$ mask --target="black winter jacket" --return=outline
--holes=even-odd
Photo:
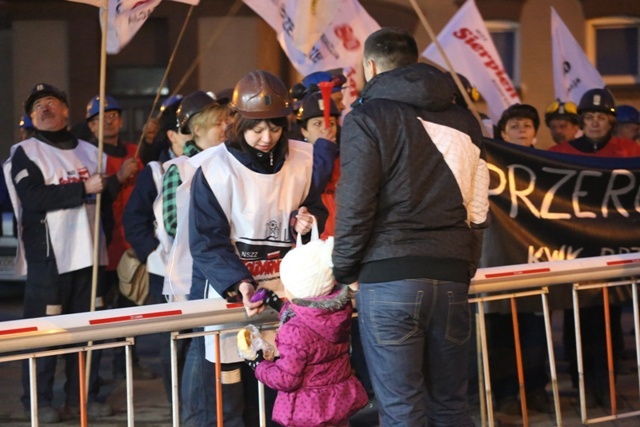
[[[342,132],[341,157],[341,175],[336,194],[337,207],[333,261],[336,280],[341,283],[364,282],[380,282],[416,278],[469,282],[480,254],[476,233],[471,229],[482,227],[486,220],[488,209],[488,170],[482,156],[482,135],[480,126],[469,111],[451,103],[454,87],[442,72],[426,64],[415,64],[379,74],[368,82],[350,114],[345,119]]]

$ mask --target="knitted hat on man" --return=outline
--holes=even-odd
[[[293,297],[302,299],[319,297],[329,295],[335,286],[335,281],[332,270],[333,265],[331,258],[333,247],[333,237],[329,237],[326,241],[318,239],[312,241],[305,245],[298,246],[287,253],[280,264],[280,275],[284,287]]]

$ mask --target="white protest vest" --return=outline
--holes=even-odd
[[[90,143],[80,140],[73,150],[62,150],[33,138],[31,138],[12,146],[10,157],[3,166],[8,189],[14,208],[14,212],[19,223],[19,245],[16,257],[16,275],[26,275],[27,264],[24,255],[24,248],[21,236],[21,221],[22,207],[11,178],[11,158],[18,146],[22,147],[28,157],[40,170],[44,178],[44,185],[57,185],[84,181],[97,172],[98,149]],[[93,266],[93,230],[96,211],[95,196],[92,197],[88,197],[84,204],[73,208],[50,211],[46,212],[46,223],[59,274]],[[99,265],[107,265],[107,260],[105,239],[101,229],[99,256]],[[106,166],[106,155],[104,159],[102,171]]]
[[[155,220],[155,233],[159,243],[156,249],[147,256],[147,270],[153,274],[164,277],[166,273],[166,267],[169,250],[171,246],[171,238],[167,233],[162,220],[162,178],[164,171],[162,164],[156,161],[148,162],[148,165],[151,169],[154,183],[158,194],[153,204],[153,208]]]
[[[172,241],[167,261],[166,273],[162,292],[172,301],[184,301],[189,293],[192,282],[192,272],[193,260],[190,252],[189,241],[189,210],[192,179],[201,163],[208,158],[213,147],[201,152],[190,158],[182,156],[164,163],[166,171],[173,163],[178,167],[181,183],[176,192],[177,219],[176,234],[174,238],[169,237]],[[160,216],[158,220],[162,222],[162,208],[160,205]]]
[[[239,257],[247,267],[259,285],[271,289],[283,297],[283,289],[280,281],[279,268],[281,260],[293,245],[289,231],[290,214],[301,206],[310,189],[313,164],[313,145],[302,142],[290,140],[288,156],[281,169],[276,174],[263,174],[252,171],[243,165],[223,146],[213,151],[211,157],[201,164],[207,182],[230,223],[231,239]],[[221,334],[221,355],[222,363],[241,361],[237,353],[235,333]],[[206,359],[212,362],[216,362],[212,336],[205,336]],[[262,334],[266,340],[273,343],[275,332]],[[222,298],[215,292],[208,292],[207,298]],[[206,331],[214,327],[205,327]]]

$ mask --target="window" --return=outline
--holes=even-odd
[[[587,22],[586,44],[588,57],[593,62],[607,84],[634,84],[640,82],[640,19],[627,17],[611,17],[591,20]]]
[[[163,67],[115,67],[110,69],[109,93],[118,96],[155,96],[159,86],[162,81],[165,70]],[[161,95],[169,95],[169,90],[165,82],[161,90]]]
[[[511,21],[486,21],[485,24],[492,37],[494,43],[506,71],[511,79],[514,86],[520,87],[519,50],[519,24]]]

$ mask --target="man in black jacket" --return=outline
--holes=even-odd
[[[483,158],[481,128],[470,112],[452,103],[454,88],[445,74],[430,66],[417,63],[418,53],[415,39],[403,29],[384,28],[370,35],[365,44],[364,57],[366,85],[357,104],[344,121],[340,179],[337,190],[336,240],[333,256],[335,278],[341,283],[350,284],[355,290],[363,345],[376,396],[380,403],[381,426],[473,426],[467,410],[466,394],[470,328],[468,288],[480,255],[480,229],[486,221],[488,210],[488,169]]]

